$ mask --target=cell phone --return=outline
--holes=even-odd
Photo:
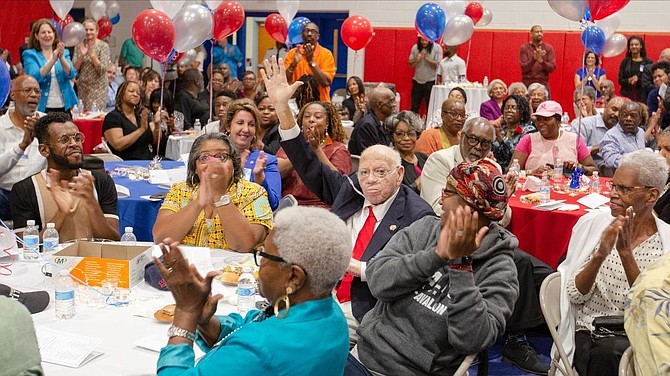
[[[662,83],[659,88],[659,90],[658,94],[661,99],[665,99],[667,90],[667,84],[663,83]]]

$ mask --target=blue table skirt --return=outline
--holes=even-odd
[[[152,229],[162,202],[146,200],[140,197],[160,193],[166,193],[167,190],[143,180],[137,181],[133,181],[125,177],[113,176],[114,183],[129,188],[130,192],[130,197],[118,199],[118,213],[119,217],[120,233],[123,234],[125,227],[129,226],[133,227],[133,231],[139,241],[153,241]],[[105,162],[105,169],[111,173],[116,167],[137,166],[148,167],[150,161],[131,161]],[[169,169],[184,166],[184,162],[168,161],[162,161],[161,163],[164,169]]]

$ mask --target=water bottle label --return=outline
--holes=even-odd
[[[35,235],[25,235],[23,239],[23,240],[25,247],[30,248],[37,248],[39,244],[39,236]]]
[[[67,300],[74,299],[75,292],[73,291],[75,290],[71,290],[67,291],[56,291],[55,294],[55,299],[58,300]]]
[[[44,239],[44,241],[43,245],[45,249],[49,249],[49,250],[57,248],[59,242],[57,238],[52,238],[54,239]]]
[[[254,296],[255,294],[255,288],[251,287],[252,288],[248,288],[238,287],[238,296],[243,297],[247,297]]]

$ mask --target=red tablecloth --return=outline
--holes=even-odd
[[[587,194],[583,193],[572,196],[551,191],[551,200],[566,200],[565,203],[579,205],[580,209],[573,211],[546,211],[534,209],[533,205],[521,203],[519,196],[532,193],[527,191],[525,192],[518,189],[514,197],[509,199],[509,204],[512,209],[512,219],[507,229],[516,235],[519,241],[519,248],[534,256],[555,268],[560,257],[566,253],[570,239],[573,227],[581,216],[586,214],[585,207],[576,201]],[[612,179],[600,177],[603,194],[608,195],[605,182]]]
[[[85,154],[91,154],[95,146],[101,143],[102,129],[104,118],[97,118],[95,119],[78,119],[74,121],[78,128],[80,132],[85,135],[85,140],[83,144],[83,150]]]

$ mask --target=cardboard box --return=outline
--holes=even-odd
[[[70,270],[71,275],[87,283],[91,286],[101,286],[101,281],[109,277],[117,277],[119,281],[118,287],[129,288],[141,282],[144,276],[144,268],[152,259],[152,246],[131,246],[114,243],[99,243],[87,241],[79,241],[70,245],[53,255],[54,262],[62,268]]]

